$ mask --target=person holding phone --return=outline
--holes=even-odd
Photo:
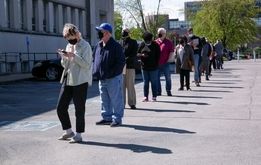
[[[61,56],[61,63],[64,68],[61,79],[60,83],[62,83],[59,99],[58,98],[57,111],[58,117],[62,125],[62,127],[65,132],[58,140],[66,140],[70,139],[69,143],[74,143],[81,142],[82,138],[81,133],[85,132],[85,105],[87,96],[87,92],[88,86],[92,85],[92,64],[93,60],[92,55],[92,51],[91,47],[88,42],[83,39],[77,27],[72,24],[68,23],[64,25],[63,36],[68,42],[65,50],[62,49],[58,49],[58,52]],[[70,119],[68,111],[69,105],[72,99],[75,107],[76,123],[76,134],[72,131]]]

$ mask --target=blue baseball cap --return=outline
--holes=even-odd
[[[101,30],[110,31],[108,32],[112,33],[112,26],[108,23],[102,23],[101,25],[96,27],[96,30],[101,31]]]

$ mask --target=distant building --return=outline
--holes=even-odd
[[[40,52],[38,53],[50,52],[55,53],[58,48],[64,48],[67,42],[63,39],[62,34],[63,27],[65,23],[72,23],[78,26],[84,38],[93,46],[97,43],[97,33],[94,27],[103,22],[108,22],[113,24],[114,2],[113,0],[0,0],[0,72],[19,72],[20,67],[16,67],[20,61],[25,60],[23,55],[18,57],[17,53],[33,53]],[[38,55],[30,59],[27,56],[27,61],[32,60],[39,60],[47,57],[47,55]]]
[[[95,26],[100,24],[102,22],[106,22],[113,23],[114,1],[112,0],[50,0],[0,0],[0,42],[0,52],[27,52],[27,43],[30,43],[30,52],[54,52],[59,47],[64,47],[65,42],[62,37],[63,24],[68,23],[72,23],[77,25],[82,33],[82,36],[89,41],[93,46],[96,42],[97,38],[95,30]]]
[[[185,19],[187,22],[190,18],[190,17],[195,15],[202,7],[202,1],[191,1],[189,2],[184,2]]]

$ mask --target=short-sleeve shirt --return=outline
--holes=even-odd
[[[173,44],[170,40],[165,38],[163,41],[159,38],[156,41],[156,42],[160,47],[161,52],[160,56],[159,65],[163,65],[167,63],[169,58],[170,53],[173,52],[174,52],[174,48]]]

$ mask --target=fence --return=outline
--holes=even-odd
[[[32,68],[33,68],[34,64],[40,61],[51,59],[59,58],[59,57],[58,53],[32,53],[10,52],[6,52],[4,53],[0,53],[0,74],[11,73],[27,73],[31,72]]]

